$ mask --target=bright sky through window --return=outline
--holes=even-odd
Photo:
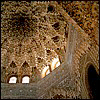
[[[60,64],[59,59],[58,58],[54,58],[52,62],[52,66],[51,64],[52,70],[56,68],[53,68],[56,66],[57,68]],[[56,65],[55,66],[55,64],[56,64]]]
[[[50,71],[49,69],[46,73],[47,76],[50,72]]]
[[[50,71],[49,71],[49,66],[47,66],[43,69],[43,71],[42,71],[42,78],[45,76],[45,73],[46,73],[46,75],[50,73]],[[48,71],[47,70],[48,70]],[[46,71],[47,71],[47,72]]]
[[[17,79],[16,77],[11,77],[9,81],[9,83],[16,83]]]
[[[60,64],[60,62],[57,62],[56,66],[57,68]]]
[[[30,77],[26,76],[22,78],[22,83],[29,83],[29,78]]]
[[[49,74],[50,72],[48,69],[49,69],[49,66],[46,66],[44,69],[43,72],[46,72],[47,71],[46,75]],[[48,70],[48,71],[47,70]]]
[[[54,58],[52,61],[51,66],[52,71],[53,70],[60,65],[60,63],[59,58]],[[49,66],[47,66],[43,69],[42,74],[42,78],[46,76],[44,75],[48,75],[50,73]]]

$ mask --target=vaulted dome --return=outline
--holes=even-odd
[[[65,50],[68,39],[69,38],[65,36],[67,35],[68,37],[68,22],[61,13],[60,13],[58,8],[51,2],[52,3],[46,2],[45,3],[39,2],[32,2],[27,4],[27,6],[25,2],[14,2],[12,3],[8,2],[4,2],[4,4],[2,7],[3,10],[2,15],[3,16],[2,19],[2,49],[6,49],[7,52],[5,53],[9,54],[8,58],[8,67],[10,63],[10,62],[14,60],[16,62],[17,68],[19,65],[20,69],[22,65],[25,61],[29,64],[30,68],[32,71],[32,67],[36,66],[36,67],[42,74],[42,71],[45,67],[49,65],[53,71],[54,68],[52,67],[53,59],[56,59],[57,58],[59,62],[60,63],[64,62],[65,58],[65,54],[66,50]],[[56,60],[55,60],[55,64],[56,64]],[[7,6],[4,5],[8,4],[7,5]],[[20,63],[20,64],[17,63],[21,62]],[[6,39],[7,41],[4,40]],[[42,11],[41,9],[42,7]],[[7,12],[7,16],[6,14]],[[63,21],[62,19],[63,17]],[[7,46],[8,44],[8,48]]]

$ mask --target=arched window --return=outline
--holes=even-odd
[[[24,67],[24,69],[28,67],[30,67],[26,61],[25,61],[22,66],[23,69]]]
[[[60,63],[59,58],[54,58],[51,65],[51,69],[53,70],[60,65]]]
[[[42,78],[49,74],[50,72],[49,66],[47,66],[43,69],[42,74]]]
[[[10,67],[14,68],[17,67],[14,61],[12,61],[12,64],[11,62]]]
[[[29,83],[29,77],[28,76],[24,76],[22,79],[22,83]]]
[[[100,77],[97,73],[93,65],[90,65],[88,69],[88,80],[89,88],[89,92],[90,98],[95,99],[97,99],[99,96],[99,90],[100,92],[99,88],[100,82]]]
[[[49,74],[50,72],[50,70],[48,68],[45,73],[45,76]]]
[[[17,83],[17,78],[16,77],[12,77],[9,79],[9,83]]]

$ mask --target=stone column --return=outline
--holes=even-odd
[[[21,76],[22,78],[21,72],[20,65],[17,65],[18,71],[18,83],[22,83],[21,80]]]

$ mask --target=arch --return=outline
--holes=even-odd
[[[7,81],[7,83],[18,83],[18,76],[16,75],[10,75],[10,76]]]
[[[58,67],[60,64],[60,62],[58,60],[55,64],[54,69]]]
[[[29,83],[30,82],[30,78],[29,75],[24,75],[22,78],[22,83]]]
[[[81,94],[83,100],[84,99],[90,99],[89,90],[90,92],[89,88],[88,79],[88,69],[90,65],[93,65],[96,70],[96,71],[99,75],[99,69],[98,68],[92,60],[88,60],[90,61],[86,61],[83,65],[83,68],[81,64],[80,67],[81,68],[83,69],[80,69],[81,75],[81,90],[82,88],[81,92],[82,90],[82,96]],[[86,55],[85,57],[87,57]]]
[[[88,91],[88,93],[91,99],[95,99],[99,97],[98,92],[99,94],[98,90],[99,92],[98,86],[99,88],[100,81],[100,77],[97,72],[95,66],[91,63],[89,63],[86,68],[86,74],[85,79],[86,87]]]
[[[29,64],[25,61],[22,66],[22,68],[26,68],[29,67]]]
[[[45,73],[45,76],[49,74],[50,72],[50,70],[48,68]]]
[[[14,61],[12,61],[10,65],[10,67],[14,68],[17,67]]]
[[[51,64],[51,69],[53,70],[60,65],[60,62],[58,57],[56,58],[54,58]]]
[[[49,66],[46,66],[42,71],[42,76],[41,74],[42,78],[46,76],[46,75],[50,73],[50,71]]]

